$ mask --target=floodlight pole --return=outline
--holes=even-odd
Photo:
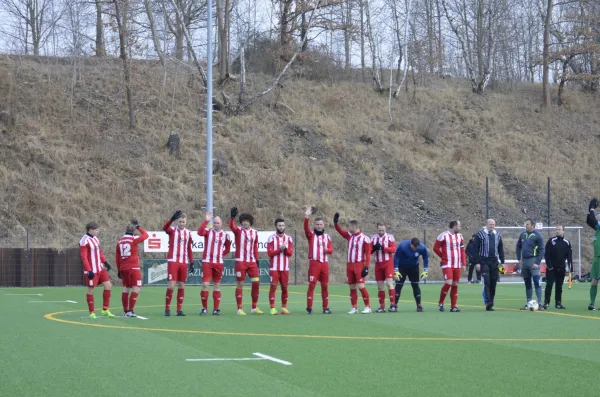
[[[208,9],[207,38],[207,83],[206,114],[206,212],[213,212],[213,159],[212,126],[212,119],[213,97],[212,91],[213,85],[213,80],[212,76],[213,72],[212,35],[213,37],[212,28],[212,8],[213,0],[207,0]]]

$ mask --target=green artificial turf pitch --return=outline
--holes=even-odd
[[[525,302],[523,286],[499,283],[495,312],[486,312],[482,306],[481,285],[461,285],[459,300],[462,313],[438,312],[436,303],[441,285],[424,285],[422,289],[425,313],[416,313],[410,286],[404,289],[398,313],[348,315],[349,303],[347,286],[330,286],[330,306],[334,315],[322,315],[319,287],[315,295],[315,315],[306,315],[306,286],[291,287],[289,302],[290,316],[272,316],[268,314],[268,290],[261,288],[260,305],[265,315],[249,315],[250,291],[244,292],[246,317],[236,316],[233,287],[223,287],[222,317],[198,316],[200,306],[199,287],[187,287],[184,307],[187,317],[163,317],[165,289],[160,287],[143,288],[135,312],[149,319],[109,318],[87,319],[84,288],[0,289],[0,334],[2,363],[0,367],[0,396],[362,396],[388,395],[399,396],[599,396],[597,379],[600,368],[600,314],[587,310],[589,284],[579,284],[564,292],[566,311],[528,312],[518,310]],[[120,288],[114,288],[111,303],[112,313],[120,315]],[[292,363],[288,365],[260,359],[252,353],[259,353]],[[208,358],[254,358],[241,361],[185,361]],[[376,288],[369,285],[372,307],[377,308]],[[99,288],[95,296],[97,308],[101,304],[102,294]],[[212,311],[212,293],[208,307]]]

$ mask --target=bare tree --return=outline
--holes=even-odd
[[[127,42],[128,36],[127,32],[129,7],[130,7],[129,0],[114,0],[115,14],[118,29],[120,56],[123,62],[125,85],[129,114],[129,128],[131,129],[135,128],[136,124],[132,90],[131,87],[131,74],[127,51]]]
[[[369,43],[370,50],[372,63],[372,73],[373,83],[375,88],[378,92],[382,92],[384,90],[381,79],[380,69],[377,64],[377,48],[373,30],[371,22],[370,9],[368,0],[365,5],[366,24],[368,32],[366,35],[368,39]]]
[[[553,0],[546,0],[547,2],[545,13],[543,16],[544,23],[543,44],[543,76],[542,80],[543,92],[543,106],[548,107],[551,101],[550,94],[549,81],[548,83],[549,75],[550,51],[550,27],[552,20]]]

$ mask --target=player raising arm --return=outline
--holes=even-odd
[[[122,302],[125,317],[136,317],[134,310],[142,284],[141,274],[139,264],[138,245],[149,237],[148,233],[140,226],[138,220],[133,220],[126,227],[125,235],[118,241],[116,248],[116,264],[118,272],[118,277],[123,281]],[[139,236],[133,236],[136,229],[142,234]]]
[[[357,306],[357,286],[360,291],[364,301],[365,307],[361,313],[366,314],[371,312],[368,292],[365,287],[364,279],[368,274],[368,270],[372,248],[370,238],[361,232],[358,221],[354,220],[350,220],[348,232],[338,225],[340,215],[337,212],[334,217],[335,228],[341,236],[348,240],[347,277],[350,290],[350,294],[352,309],[347,313],[352,314],[358,313]]]
[[[259,257],[258,250],[258,232],[252,228],[254,222],[254,218],[251,214],[245,213],[241,213],[239,220],[242,227],[238,227],[235,222],[238,212],[237,206],[231,209],[231,217],[229,223],[230,228],[235,235],[236,253],[236,262],[235,266],[236,278],[236,288],[235,293],[238,310],[237,315],[246,315],[242,308],[244,281],[247,273],[251,280],[252,314],[264,314],[257,306],[259,295],[259,270],[258,261]]]
[[[396,249],[396,243],[393,235],[386,232],[386,226],[382,223],[377,223],[377,233],[371,237],[372,243],[372,252],[375,256],[375,276],[378,287],[378,295],[380,307],[375,311],[378,313],[385,313],[385,286],[387,285],[389,294],[390,304],[389,312],[395,312],[395,306],[394,269],[393,255]]]
[[[412,288],[417,307],[417,312],[423,312],[421,301],[421,292],[419,284],[419,257],[423,257],[423,264],[424,270],[420,278],[426,278],[428,273],[428,253],[424,244],[416,237],[411,240],[405,240],[399,243],[394,256],[394,268],[396,279],[395,311],[397,311],[397,304],[400,298],[402,288],[407,277],[411,283]]]
[[[285,233],[285,221],[281,218],[277,218],[274,223],[276,229],[276,233],[269,237],[267,245],[267,252],[270,259],[270,280],[271,282],[269,294],[269,299],[271,308],[269,312],[273,315],[279,314],[275,308],[275,295],[278,284],[280,282],[282,291],[281,296],[282,305],[281,314],[286,315],[291,314],[287,309],[289,274],[289,259],[293,254],[293,242],[291,236]]]
[[[177,297],[177,316],[185,316],[182,310],[184,295],[184,289],[188,273],[194,272],[193,260],[191,231],[186,228],[187,219],[185,214],[181,210],[177,210],[162,228],[169,235],[169,248],[167,261],[168,265],[168,285],[166,293],[165,316],[170,316],[170,305],[172,298],[175,282],[178,286]],[[171,226],[173,222],[176,222],[176,227]]]
[[[317,282],[320,282],[321,288],[322,304],[323,314],[332,314],[328,306],[328,283],[329,279],[328,256],[333,253],[332,241],[330,235],[324,232],[324,220],[320,217],[315,218],[312,231],[309,227],[309,221],[310,215],[316,213],[316,208],[308,206],[305,211],[305,216],[303,225],[305,234],[308,241],[308,260],[309,258],[307,301],[307,313],[312,315],[314,292]]]
[[[441,257],[441,266],[445,281],[440,293],[440,299],[438,305],[440,311],[444,311],[444,301],[449,290],[451,293],[451,312],[460,312],[460,309],[456,306],[458,294],[458,286],[460,279],[460,271],[461,267],[466,267],[466,260],[464,238],[460,232],[461,226],[460,221],[454,220],[449,223],[449,230],[442,233],[438,236],[434,245],[433,250],[437,256]]]
[[[201,296],[202,308],[199,315],[207,315],[207,311],[210,281],[213,280],[213,315],[220,315],[220,303],[221,297],[220,284],[224,269],[223,257],[230,252],[232,241],[229,235],[222,228],[222,222],[221,218],[217,216],[213,218],[212,213],[206,212],[204,221],[198,230],[198,234],[204,238],[204,249],[202,263],[202,283]],[[213,223],[213,227],[209,229],[208,225],[212,218]]]
[[[98,237],[99,231],[99,226],[97,222],[91,222],[86,225],[86,233],[79,242],[80,252],[87,288],[86,299],[91,319],[96,319],[94,304],[94,288],[100,283],[104,286],[103,299],[103,303],[101,315],[108,317],[115,317],[109,310],[111,291],[112,286],[108,272],[111,267],[107,261],[101,249]]]
[[[590,303],[587,310],[596,310],[595,303],[598,286],[598,281],[600,278],[600,218],[596,212],[598,205],[598,200],[594,198],[591,201],[589,205],[589,209],[586,221],[587,224],[594,229],[595,235],[593,243],[594,251],[594,255],[590,275],[592,279],[590,290]]]

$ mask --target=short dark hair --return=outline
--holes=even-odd
[[[241,224],[242,223],[245,221],[249,221],[251,226],[254,224],[254,218],[251,214],[247,213],[243,213],[239,216],[239,220]]]
[[[412,238],[410,242],[411,246],[415,247],[419,247],[421,243],[419,239],[415,237],[416,238]]]
[[[376,227],[384,226],[385,228],[386,225],[384,223],[380,222],[379,221],[376,225]]]
[[[349,223],[350,225],[359,226],[359,224],[358,220],[350,220]]]
[[[324,221],[323,217],[316,217],[314,220],[314,222],[320,221]]]
[[[563,231],[564,229],[565,231],[565,226],[562,224],[558,224],[554,226],[557,227],[561,227]]]
[[[453,220],[449,222],[449,229],[452,229],[457,226],[458,222],[458,220]]]
[[[278,223],[285,223],[285,220],[282,218],[276,218],[274,222],[274,224],[276,227]]]
[[[533,219],[532,218],[527,218],[525,221],[525,222],[529,222],[533,225],[535,225],[535,223]]]
[[[95,221],[92,221],[87,224],[86,225],[86,232],[90,230],[94,230],[99,228],[99,224]]]

